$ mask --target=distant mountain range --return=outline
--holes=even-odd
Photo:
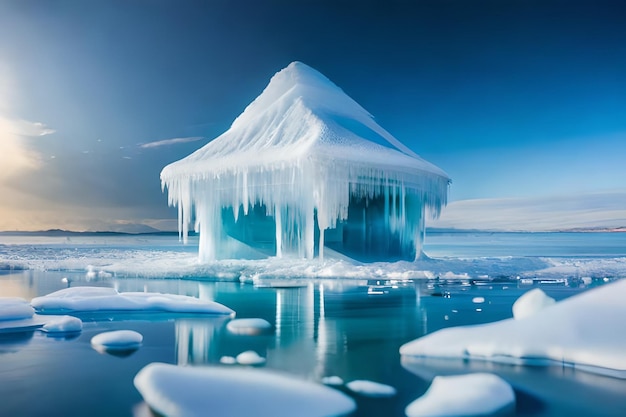
[[[177,236],[179,232],[173,231],[160,231],[156,229],[152,232],[131,233],[127,232],[101,231],[75,231],[59,229],[48,229],[50,230],[34,231],[0,231],[0,235],[11,236],[30,236],[34,235],[41,236],[113,236],[129,236],[148,235]],[[197,234],[190,230],[189,235],[193,236]]]

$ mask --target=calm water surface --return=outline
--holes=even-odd
[[[424,393],[435,375],[487,371],[499,374],[516,388],[518,399],[516,416],[626,416],[626,381],[555,367],[522,367],[475,362],[430,360],[403,366],[398,351],[401,344],[444,327],[488,322],[511,317],[511,307],[516,298],[532,286],[513,282],[494,284],[460,282],[442,285],[435,282],[343,281],[338,280],[308,281],[296,288],[262,288],[234,282],[205,282],[185,280],[130,279],[104,278],[88,282],[84,273],[25,271],[6,271],[0,274],[0,295],[30,298],[70,286],[91,285],[113,286],[122,291],[157,291],[213,299],[234,309],[239,318],[262,317],[274,325],[275,331],[268,336],[237,336],[225,332],[226,319],[183,315],[83,314],[84,330],[79,336],[69,339],[51,338],[40,332],[0,335],[0,416],[145,416],[150,414],[131,380],[144,365],[156,361],[191,366],[219,365],[219,358],[252,349],[268,359],[265,366],[317,381],[326,376],[337,375],[346,380],[367,379],[395,386],[399,394],[391,399],[369,399],[351,393],[358,403],[357,416],[403,416],[406,405]],[[91,348],[90,340],[96,333],[116,329],[132,329],[144,334],[144,345],[127,358],[101,354]],[[561,300],[586,289],[560,283],[542,286],[549,295]],[[485,297],[485,303],[473,304],[473,297]]]

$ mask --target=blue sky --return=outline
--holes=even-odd
[[[119,0],[107,1],[5,0],[0,3],[0,221],[0,230],[54,228],[132,230],[134,222],[170,229],[176,216],[160,189],[159,172],[168,163],[181,158],[226,130],[235,117],[259,94],[275,72],[297,59],[321,71],[376,117],[377,122],[420,155],[447,171],[452,178],[450,211],[458,221],[462,201],[480,199],[487,214],[494,199],[519,203],[520,199],[545,200],[566,196],[621,195],[626,189],[626,5],[619,1],[484,1],[462,0],[404,1],[209,1]]]

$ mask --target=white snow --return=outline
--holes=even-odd
[[[34,314],[34,310],[27,301],[21,298],[13,297],[4,297],[0,299],[0,320],[15,320],[31,318]]]
[[[284,251],[293,251],[303,257],[313,258],[315,249],[315,217],[319,228],[319,257],[323,257],[325,229],[335,229],[337,222],[347,219],[350,196],[368,197],[385,196],[385,220],[391,232],[400,234],[403,243],[414,243],[419,255],[426,207],[434,217],[446,203],[449,178],[442,170],[419,157],[376,123],[370,114],[322,74],[300,62],[294,62],[276,74],[262,93],[248,106],[227,131],[187,157],[165,167],[161,173],[162,188],[167,188],[169,204],[178,206],[179,230],[184,241],[195,211],[195,229],[200,232],[200,261],[214,260],[224,235],[221,219],[223,208],[233,208],[236,222],[241,207],[244,215],[256,204],[264,204],[267,215],[276,218],[276,255],[281,256]]]
[[[342,378],[338,376],[326,376],[328,377],[323,377],[321,380],[322,383],[326,385],[339,386],[344,384],[344,382]]]
[[[250,365],[254,366],[257,365],[261,365],[265,363],[266,359],[258,354],[256,351],[251,350],[240,353],[236,357],[236,362],[241,365]]]
[[[104,332],[94,336],[91,340],[91,344],[96,348],[102,348],[107,351],[116,351],[131,350],[139,348],[141,345],[144,337],[138,332],[130,330],[117,330],[115,331]]]
[[[481,304],[485,302],[485,298],[483,297],[474,297],[472,300],[472,302],[477,304]]]
[[[31,302],[32,306],[40,313],[51,313],[65,311],[153,311],[184,313],[195,313],[229,315],[234,316],[234,311],[223,305],[212,301],[202,300],[192,297],[179,295],[143,292],[130,292],[120,293],[113,288],[97,287],[72,287],[51,293],[45,296],[34,298]]]
[[[524,318],[509,319],[487,324],[443,329],[403,345],[400,349],[403,360],[410,361],[412,357],[429,357],[475,359],[507,363],[544,365],[555,364],[626,379],[626,356],[623,351],[626,344],[626,332],[617,331],[623,327],[622,319],[626,316],[626,280],[619,280],[571,297]]]
[[[495,375],[486,373],[477,373],[458,376],[436,376],[425,394],[411,403],[406,407],[405,412],[408,417],[422,417],[481,416],[490,415],[507,410],[511,411],[515,404],[515,395],[510,385],[501,378]]]
[[[263,319],[259,318],[246,318],[244,319],[235,319],[230,321],[227,325],[227,329],[232,333],[242,335],[257,335],[261,334],[266,333],[271,330],[272,326],[269,322]]]
[[[47,321],[44,325],[41,330],[48,333],[69,333],[78,332],[82,331],[82,322],[79,318],[65,315],[66,316],[62,316],[54,317]]]
[[[512,308],[514,318],[519,319],[525,318],[537,313],[543,309],[556,303],[555,299],[546,295],[544,291],[538,287],[525,293],[520,297],[516,301],[513,305]]]
[[[220,363],[227,365],[232,365],[237,363],[237,361],[235,357],[229,356],[222,356],[220,359]]]
[[[343,393],[323,385],[264,370],[244,368],[206,367],[182,367],[159,363],[152,363],[143,368],[135,377],[134,384],[150,407],[160,414],[170,417],[205,417],[209,411],[221,417],[255,416],[260,417],[307,417],[346,416],[356,408],[354,401]]]
[[[361,395],[371,397],[391,397],[396,395],[396,390],[394,387],[376,382],[367,380],[354,380],[346,384],[346,387],[352,391]]]

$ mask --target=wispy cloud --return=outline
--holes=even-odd
[[[24,138],[44,136],[55,132],[41,123],[22,120],[11,119],[0,115],[0,166],[3,168],[0,172],[0,181],[4,180],[18,174],[24,170],[34,169],[40,166],[41,160],[41,156],[35,151],[29,148]]]
[[[145,143],[138,145],[142,148],[152,148],[165,146],[169,146],[177,144],[192,142],[198,141],[204,139],[204,137],[184,137],[182,138],[174,138]]]
[[[428,222],[428,226],[435,227],[465,229],[520,231],[550,231],[583,228],[613,228],[626,226],[626,190],[546,197],[466,200],[455,201],[443,210],[441,218],[435,221]]]

